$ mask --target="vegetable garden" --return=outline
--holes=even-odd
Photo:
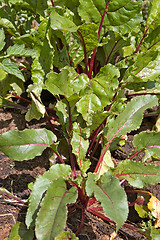
[[[21,222],[17,220],[6,239],[35,239],[39,240],[64,239],[87,239],[82,234],[88,216],[95,216],[110,225],[117,237],[123,227],[130,230],[142,236],[134,239],[160,239],[160,203],[153,191],[149,191],[149,185],[152,189],[160,183],[160,124],[159,111],[160,75],[160,0],[76,0],[72,1],[60,0],[2,0],[0,8],[0,101],[2,117],[8,111],[12,114],[18,113],[24,124],[22,129],[3,130],[0,136],[0,151],[13,161],[13,170],[17,166],[25,167],[31,160],[43,165],[44,153],[48,153],[48,166],[31,180],[26,188],[30,191],[26,200],[19,197],[2,183],[0,187],[0,198],[11,199],[26,207],[25,219]],[[136,225],[128,218],[132,207],[141,221]],[[71,222],[74,212],[80,216],[79,224],[73,230]],[[130,152],[125,150],[129,141],[132,147]],[[128,199],[130,195],[136,196],[133,202]],[[149,125],[144,127],[147,118]],[[4,164],[1,169],[3,177]],[[44,125],[37,125],[43,121]],[[115,154],[120,153],[120,157]]]

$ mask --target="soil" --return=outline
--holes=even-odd
[[[29,161],[15,162],[8,158],[2,153],[0,153],[0,187],[6,188],[9,191],[21,199],[28,199],[30,192],[28,185],[30,182],[34,182],[37,176],[44,173],[45,171],[49,169],[49,150],[45,150],[41,156]],[[106,222],[90,213],[86,212],[85,215],[85,224],[78,236],[79,239],[84,240],[97,240],[95,239],[104,240],[121,240],[148,239],[138,233],[123,227],[116,233],[114,224]],[[12,226],[16,221],[20,221],[24,222],[27,209],[27,207],[5,196],[0,195],[0,240],[3,240],[9,236],[9,233]],[[20,110],[6,109],[0,109],[0,134],[13,129],[23,130],[25,128],[44,128],[42,127],[50,128],[46,122],[44,118],[39,121],[33,120],[29,123],[26,123],[24,114],[22,114]],[[127,139],[122,151],[115,151],[113,154],[113,158],[116,164],[121,160],[125,159],[128,154],[133,152],[134,150],[132,143],[133,137],[136,132],[133,132],[128,135]],[[76,231],[80,223],[81,217],[81,212],[77,211],[69,215],[66,228],[70,229],[74,232]],[[137,227],[142,225],[142,218],[141,220],[133,207],[130,207],[130,213],[128,218],[128,222],[131,223]],[[155,122],[156,118],[148,117],[150,118],[145,118],[139,131],[151,130]],[[160,185],[158,184],[147,188],[147,189],[155,195],[160,201]],[[131,203],[136,199],[136,194],[128,194],[128,198]],[[126,183],[125,188],[128,189],[132,188]],[[137,160],[141,158],[140,154]]]

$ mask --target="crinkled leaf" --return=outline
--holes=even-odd
[[[85,44],[86,52],[89,52],[93,50],[98,46],[98,40],[97,42],[98,35],[97,31],[98,29],[98,25],[97,25],[93,23],[90,23],[86,24],[82,24],[79,28],[77,32],[79,37],[82,44],[82,45]]]
[[[114,169],[110,169],[109,172],[121,180],[124,179],[126,179],[132,186],[136,187],[141,188],[160,183],[160,166],[152,164],[141,162],[137,162],[130,160],[125,160],[121,162],[120,162],[116,168]]]
[[[56,8],[55,10],[54,8],[50,16],[51,22],[51,28],[55,30],[62,30],[72,32],[76,32],[78,28],[71,20],[66,17],[60,15],[56,12]]]
[[[5,36],[4,31],[3,29],[0,29],[0,52],[2,50],[5,45],[5,41],[3,40],[5,40]]]
[[[23,81],[25,81],[24,77],[22,73],[19,69],[17,65],[13,62],[10,62],[9,59],[5,59],[1,62],[3,63],[0,63],[0,68],[1,68],[6,72],[17,77]]]
[[[19,56],[28,57],[36,54],[36,51],[32,49],[25,48],[25,45],[24,44],[20,45],[16,44],[12,46],[10,46],[7,50],[7,56],[9,57],[14,56],[21,57]]]
[[[147,25],[145,26],[149,27],[149,26],[154,29],[156,27],[160,24],[160,1],[158,0],[152,0],[151,3],[151,7],[150,12],[147,19]]]
[[[44,176],[39,176],[36,180],[33,186],[32,192],[29,198],[29,205],[26,217],[26,223],[27,227],[33,226],[39,209],[39,205],[42,198],[44,194],[47,190],[49,186],[52,181],[61,177],[61,178],[63,177],[65,179],[69,179],[71,173],[71,169],[69,165],[56,164],[58,165],[51,166],[49,170],[42,175]]]
[[[67,204],[76,202],[77,196],[77,192],[76,187],[73,187],[68,190],[67,189],[65,181],[62,177],[58,179],[53,181],[49,186],[47,192],[40,205],[40,209],[36,220],[36,230],[35,228],[37,238],[40,240],[48,240],[53,239],[60,233],[64,230],[65,225],[67,218]]]
[[[108,1],[107,3],[103,0],[104,1],[88,0],[80,0],[80,5],[78,9],[79,13],[80,17],[81,15],[82,20],[85,20],[85,22],[93,22],[97,24],[100,24],[102,17],[102,16],[106,9],[106,13],[104,17],[103,25],[107,27],[107,29],[113,30],[118,32],[122,34],[125,34],[133,30],[136,30],[138,25],[142,21],[141,6],[142,3],[141,0],[135,1],[126,0],[122,2],[121,0]]]
[[[43,150],[50,146],[55,140],[56,142],[56,136],[50,131],[46,129],[26,129],[22,131],[14,130],[9,131],[0,135],[0,150],[6,154],[9,157],[14,160],[20,161],[32,159],[36,156],[38,156],[42,154]]]
[[[95,197],[101,204],[105,213],[109,218],[117,223],[117,230],[122,226],[128,215],[128,207],[127,198],[124,190],[120,185],[118,179],[114,177],[107,173],[103,174],[98,181],[96,181],[96,177],[97,175],[90,173],[88,175],[88,179],[86,183],[86,189],[88,196],[90,196],[94,195]]]
[[[152,131],[153,132],[142,132],[134,136],[133,144],[135,148],[135,152],[137,152],[145,150],[145,154],[149,157],[154,156],[160,157],[160,132],[156,132]]]
[[[33,240],[34,238],[34,231],[31,229],[28,230],[25,225],[21,222],[15,222],[17,223],[12,226],[10,234],[8,239],[11,240]]]
[[[35,59],[34,60],[32,64],[32,70],[31,68],[32,73],[32,77],[31,78],[34,83],[39,84],[41,85],[44,81],[44,72],[40,63],[38,59],[37,58]]]
[[[96,94],[99,99],[101,100],[102,106],[106,106],[110,104],[112,101],[112,99],[115,94],[115,92],[118,87],[119,83],[118,78],[120,75],[119,70],[114,66],[110,64],[108,64],[102,68],[97,76],[91,80],[91,86],[93,90],[94,94]]]
[[[115,138],[130,132],[139,128],[142,121],[143,115],[144,110],[145,110],[158,104],[158,100],[156,96],[148,95],[144,96],[139,96],[132,99],[126,106],[125,110],[115,119],[111,119],[108,124],[106,129],[107,133],[105,137],[106,137],[109,143],[110,144],[114,138]]]
[[[145,52],[143,52],[139,54],[135,60],[135,64],[129,68],[127,72],[126,73],[129,81],[132,82],[130,81],[138,82],[155,80],[160,74],[160,57],[158,51],[154,51],[151,49],[144,53]]]
[[[88,140],[84,139],[84,137],[82,135],[82,131],[78,123],[75,123],[73,126],[74,131],[73,132],[72,141],[71,139],[72,150],[74,154],[75,154],[77,158],[77,162],[81,171],[82,171],[82,174],[85,174],[88,169],[90,165],[90,161],[89,160],[85,158],[87,150],[89,146],[89,144]]]
[[[60,74],[53,72],[52,72],[47,75],[48,78],[46,82],[46,86],[47,90],[51,92],[54,95],[60,94],[63,95],[68,98],[69,97],[76,93],[76,94],[78,93],[79,95],[79,91],[83,88],[88,84],[89,80],[86,74],[80,74],[80,75],[70,69],[70,72],[67,67],[65,70],[64,68]]]
[[[92,114],[96,114],[95,113],[102,110],[102,107],[100,99],[93,93],[91,89],[90,89],[87,94],[82,97],[81,98],[76,104],[77,108],[77,111],[82,114],[82,115],[84,119],[84,120],[89,122],[90,119]]]

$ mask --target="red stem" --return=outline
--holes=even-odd
[[[81,221],[80,225],[75,234],[76,235],[80,232],[84,224],[85,217],[84,210],[81,210],[82,216],[81,217]]]
[[[85,73],[88,74],[88,67],[87,56],[86,47],[83,36],[82,36],[81,32],[77,31],[80,37],[81,37],[82,43],[84,54],[85,70]]]
[[[99,145],[99,143],[102,137],[102,135],[100,135],[100,136],[91,154],[89,158],[91,159],[95,153]]]
[[[52,6],[55,7],[54,1],[52,0],[51,0]]]
[[[4,195],[17,201],[18,202],[19,202],[24,205],[28,206],[27,202],[24,201],[14,196],[10,195],[6,193],[0,192],[0,194]]]
[[[139,150],[130,157],[129,156],[130,161],[132,159],[141,152],[143,151],[141,150]]]
[[[146,34],[150,28],[150,25],[145,31],[142,38],[139,43],[137,48],[135,52],[136,54],[138,52],[141,45],[144,39]]]
[[[91,79],[93,68],[95,57],[97,49],[97,46],[93,51],[93,53],[91,57],[90,65],[88,75],[89,79]],[[106,3],[106,6],[103,14],[101,20],[98,32],[98,40],[97,38],[98,42],[100,37],[100,32],[101,32],[104,19],[105,16],[107,11],[107,8],[110,2],[110,0]],[[89,81],[89,85],[90,87],[90,83]]]
[[[107,217],[100,213],[94,210],[94,208],[90,208],[92,207],[88,208],[87,207],[87,211],[88,211],[95,215],[96,216],[100,217],[102,219],[115,224],[115,222],[111,220]],[[142,232],[137,228],[135,228],[135,227],[125,223],[124,225],[123,223],[123,226],[132,230],[135,231]]]
[[[140,193],[145,194],[151,196],[153,195],[151,193],[144,190],[125,190],[126,193]]]
[[[22,100],[29,103],[29,104],[33,103],[31,101],[22,97],[15,94],[12,94],[13,96]]]
[[[70,158],[72,171],[73,177],[75,180],[77,177],[76,168],[75,163],[75,159],[73,154],[72,151],[71,141],[69,137],[68,139],[68,146]]]
[[[120,38],[114,45],[109,55],[108,56],[106,63],[107,66],[108,63],[110,58],[112,53],[113,53],[113,51],[120,40]]]
[[[65,163],[59,154],[54,150],[50,147],[51,150],[55,153],[62,164],[66,164]]]

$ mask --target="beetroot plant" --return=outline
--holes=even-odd
[[[9,240],[19,235],[20,239],[36,239],[40,240],[59,239],[77,239],[77,235],[83,226],[86,211],[116,224],[117,232],[122,225],[145,234],[150,240],[160,236],[160,232],[154,225],[149,227],[146,231],[134,227],[126,223],[129,211],[126,191],[122,184],[125,180],[132,186],[140,189],[160,182],[160,167],[151,162],[160,158],[160,133],[156,131],[144,131],[134,136],[133,144],[135,151],[116,166],[112,159],[112,152],[119,147],[123,137],[139,128],[142,122],[144,111],[159,105],[160,83],[160,0],[147,1],[137,0],[77,0],[73,1],[21,0],[4,0],[0,8],[1,15],[0,24],[0,94],[0,107],[22,109],[28,122],[34,119],[46,118],[50,125],[50,130],[45,129],[26,129],[22,131],[14,130],[3,133],[0,137],[0,150],[10,158],[16,161],[22,161],[32,159],[42,153],[48,147],[57,159],[45,173],[37,178],[33,185],[31,194],[28,200],[28,208],[25,222],[26,226],[19,222],[13,226]],[[82,218],[80,225],[75,233],[64,231],[68,214],[76,209],[80,209]],[[42,95],[44,91],[52,95],[52,104],[46,106]],[[61,134],[59,134],[52,123],[51,111],[61,126]],[[15,98],[27,102],[28,106],[15,103]],[[135,162],[135,158],[142,152],[144,153],[141,160]],[[96,208],[93,204],[97,202],[102,207]],[[9,194],[5,191],[0,189],[2,194]],[[24,98],[23,93],[26,93],[28,98]],[[104,215],[98,211],[103,209]],[[22,57],[22,61],[17,60]]]

